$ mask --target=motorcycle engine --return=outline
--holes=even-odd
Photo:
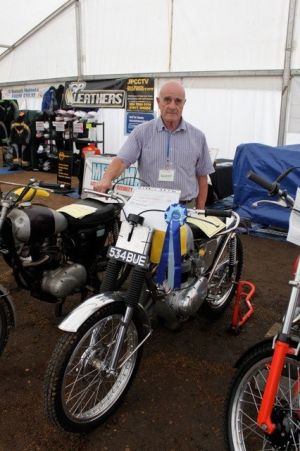
[[[207,296],[208,286],[207,272],[212,265],[219,242],[219,237],[212,239],[201,239],[193,241],[193,247],[189,246],[189,251],[186,255],[182,256],[181,271],[181,288],[176,290],[171,290],[165,289],[168,293],[165,298],[165,301],[168,305],[177,315],[186,316],[192,316],[197,312]],[[167,287],[167,282],[165,282],[165,286]]]
[[[34,205],[23,209],[17,208],[13,209],[8,216],[11,223],[12,234],[17,252],[23,269],[19,270],[17,275],[20,283],[26,288],[31,290],[32,295],[49,302],[54,302],[71,294],[84,285],[87,279],[87,273],[85,267],[77,263],[67,262],[62,239],[60,235],[69,225],[64,215],[56,211],[44,206]]]

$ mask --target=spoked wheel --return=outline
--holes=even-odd
[[[15,323],[16,319],[15,317],[15,313],[12,301],[9,295],[5,293],[7,291],[1,287],[0,288],[0,355],[1,355],[7,343],[9,336],[11,328],[15,327]]]
[[[262,429],[258,427],[256,421],[273,353],[271,342],[263,342],[245,356],[234,379],[230,390],[226,408],[226,432],[228,448],[232,451],[274,450],[282,450],[295,451],[300,449],[300,366],[299,357],[286,357],[271,418],[276,425],[275,431],[270,435],[264,433]]]
[[[206,313],[211,317],[217,317],[222,314],[230,303],[235,293],[237,283],[240,279],[243,263],[243,250],[241,241],[238,235],[236,235],[236,251],[235,266],[230,266],[230,246],[229,241],[227,244],[219,261],[218,265],[214,274],[210,281],[208,289],[208,293],[203,306]]]
[[[76,334],[65,333],[58,342],[50,361],[46,375],[44,387],[45,406],[48,417],[58,426],[68,431],[75,432],[85,432],[94,428],[102,422],[117,409],[132,382],[137,371],[142,352],[142,346],[134,352],[142,338],[142,325],[135,315],[129,325],[119,359],[116,371],[110,371],[110,363],[120,325],[125,311],[125,306],[123,302],[116,302],[103,307],[91,316],[80,328]]]
[[[0,298],[0,355],[1,355],[5,347],[8,340],[9,334],[9,311],[7,306],[3,301],[2,303]]]

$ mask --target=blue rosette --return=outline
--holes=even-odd
[[[179,204],[171,204],[165,212],[165,219],[168,225],[165,236],[160,262],[158,266],[156,279],[158,284],[162,284],[166,277],[171,288],[180,288],[181,282],[181,252],[180,231],[180,227],[186,222],[187,212],[186,208]]]

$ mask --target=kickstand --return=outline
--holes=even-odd
[[[231,331],[237,334],[243,325],[249,318],[253,314],[254,310],[252,305],[251,300],[255,292],[255,285],[248,281],[239,281],[237,285],[236,293],[235,297],[235,301],[233,309],[232,321],[230,327],[230,331]],[[246,313],[242,314],[242,301],[246,305],[247,309]]]

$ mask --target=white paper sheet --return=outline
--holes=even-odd
[[[170,204],[179,203],[180,194],[180,190],[173,190],[160,188],[144,187],[135,188],[132,196],[124,207],[127,216],[129,213],[138,214],[145,211],[142,216],[145,218],[144,225],[156,229],[165,231],[167,227],[167,224],[164,218],[164,213]]]

